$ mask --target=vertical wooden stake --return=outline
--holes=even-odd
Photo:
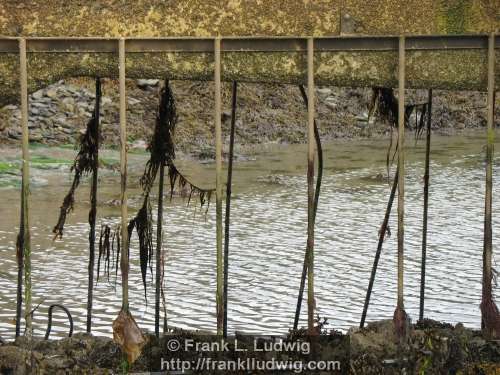
[[[227,337],[228,313],[228,282],[229,260],[229,248],[230,226],[231,190],[232,192],[232,177],[233,167],[234,145],[235,127],[236,117],[237,93],[237,82],[235,80],[232,86],[232,105],[231,118],[230,141],[229,156],[226,187],[226,205],[225,214],[224,237],[224,313],[223,337]]]
[[[27,74],[27,64],[26,41],[23,37],[19,42],[20,70],[21,106],[22,147],[22,196],[21,200],[22,211],[21,215],[22,219],[22,236],[24,268],[25,308],[26,335],[30,340],[33,334],[31,313],[32,307],[31,255],[29,208],[30,182],[29,163],[30,162],[29,147],[28,112],[28,97]]]
[[[163,218],[163,198],[164,178],[165,164],[163,161],[160,166],[158,200],[157,225],[157,233],[156,256],[156,269],[155,312],[155,333],[156,337],[159,337],[160,317],[160,303],[161,285],[162,263],[164,259],[162,255],[162,248],[163,234],[162,230]]]
[[[494,125],[495,87],[494,77],[495,71],[495,36],[493,32],[489,37],[488,46],[488,68],[487,73],[488,77],[487,108],[487,137],[486,160],[486,182],[485,203],[484,226],[483,265],[482,296],[481,306],[482,318],[482,329],[486,337],[495,339],[500,337],[500,316],[499,311],[493,299],[492,290],[492,206],[493,166],[494,140],[495,136]]]
[[[95,229],[96,225],[97,203],[98,170],[99,160],[99,146],[100,130],[99,126],[100,118],[100,108],[101,86],[100,78],[96,78],[95,82],[96,98],[94,113],[94,117],[96,129],[96,162],[93,166],[90,199],[91,197],[91,209],[89,215],[90,232],[89,233],[89,252],[88,275],[88,289],[86,330],[89,334],[91,332],[92,320],[93,294],[93,288],[95,256]]]
[[[313,215],[313,225],[315,225],[316,214],[319,202],[319,198],[323,173],[323,154],[319,130],[315,121],[314,123],[314,130],[315,142],[318,159],[318,172],[316,180],[316,184],[314,200]],[[304,258],[300,284],[293,326],[293,330],[297,330],[300,317],[301,310],[306,278],[307,278],[308,263],[308,259],[307,245]],[[299,89],[305,105],[308,109],[308,97],[303,85],[299,85]]]
[[[360,328],[364,327],[365,322],[370,301],[371,297],[372,290],[375,279],[379,261],[389,221],[393,203],[395,196],[396,191],[398,184],[399,172],[397,168],[391,190],[389,200],[386,209],[384,219],[379,232],[379,237],[378,244],[375,256],[365,300],[361,319],[360,324]]]
[[[308,151],[307,178],[308,192],[308,214],[307,237],[308,259],[308,330],[310,335],[314,334],[314,312],[315,308],[314,285],[314,194],[314,165],[315,161],[314,128],[315,103],[314,72],[314,38],[308,38],[307,43],[307,71],[308,93],[308,133],[307,131]]]
[[[216,164],[216,241],[217,285],[216,296],[217,334],[223,336],[224,309],[223,294],[223,266],[222,229],[222,136],[221,113],[221,40],[218,36],[214,41],[214,65],[215,107],[214,111],[215,121]]]
[[[122,311],[129,312],[128,287],[129,257],[128,254],[128,232],[127,228],[128,222],[127,191],[127,140],[126,117],[126,96],[125,53],[125,38],[119,39],[119,84],[120,106],[119,114],[120,120],[120,162],[121,184],[121,231],[122,251],[120,264],[122,276]]]
[[[430,155],[431,133],[432,109],[432,89],[429,89],[428,94],[427,116],[426,149],[424,183],[424,198],[423,217],[422,240],[421,278],[420,293],[420,299],[419,320],[423,322],[424,316],[425,283],[426,265],[427,236],[428,218],[429,181],[430,175]]]
[[[399,171],[398,178],[398,229],[397,233],[398,241],[397,264],[397,306],[394,315],[394,321],[397,335],[401,338],[406,336],[406,329],[407,317],[404,308],[404,295],[403,291],[404,281],[404,194],[405,164],[404,154],[405,150],[404,146],[405,144],[404,134],[405,130],[405,37],[400,35],[399,42],[398,84],[398,167]]]

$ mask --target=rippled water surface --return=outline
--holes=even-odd
[[[255,160],[236,162],[232,208],[229,291],[229,330],[263,333],[285,333],[292,324],[306,240],[306,211],[305,146],[269,146],[255,153]],[[378,233],[389,194],[385,165],[387,141],[370,140],[328,143],[325,147],[325,171],[316,224],[316,293],[318,315],[329,318],[332,327],[344,330],[359,323],[365,293],[377,243]],[[481,269],[484,193],[484,140],[482,132],[468,136],[434,137],[432,153],[428,244],[426,315],[431,318],[478,328],[480,321]],[[85,329],[87,279],[89,186],[86,180],[78,193],[75,210],[68,219],[64,239],[53,243],[51,229],[57,221],[58,209],[70,183],[67,161],[74,157],[74,150],[34,148],[32,203],[33,306],[40,304],[34,315],[36,334],[42,335],[46,327],[46,309],[50,304],[59,303],[69,307],[74,317],[77,331]],[[208,330],[215,330],[215,203],[206,215],[176,198],[165,205],[166,291],[168,321],[172,326]],[[16,283],[15,239],[19,220],[19,176],[10,172],[0,175],[0,336],[12,338],[14,330]],[[405,257],[405,307],[414,320],[418,315],[420,270],[424,141],[415,146],[413,140],[408,139]],[[367,321],[393,317],[396,293],[396,229],[395,210],[391,220],[392,235],[385,243],[373,292]],[[102,277],[95,289],[93,330],[96,334],[110,335],[112,322],[120,307],[120,280],[112,274],[109,282]],[[154,287],[148,275],[148,304],[145,300],[137,258],[137,238],[131,248],[133,260],[130,287],[132,311],[141,327],[153,330],[154,314]],[[119,177],[115,171],[102,172],[99,190],[99,224],[119,222],[119,208],[111,201],[119,199]],[[130,154],[130,214],[134,215],[140,205],[140,192],[137,181],[147,154]],[[196,184],[207,187],[213,185],[214,165],[183,161],[178,165]],[[498,245],[500,226],[500,211],[497,202],[500,196],[500,163],[497,157],[494,172],[494,245]],[[16,166],[19,157],[16,150],[1,150],[0,161]],[[64,316],[57,312],[54,331],[63,336],[67,328]],[[117,152],[107,151],[103,155],[111,161],[118,160]]]

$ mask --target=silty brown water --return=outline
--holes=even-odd
[[[302,145],[284,146],[270,145],[256,151],[255,160],[235,162],[230,254],[229,301],[229,332],[284,333],[292,326],[306,240],[306,147]],[[389,194],[385,165],[387,140],[356,140],[325,144],[325,171],[316,224],[316,286],[318,315],[329,318],[332,327],[345,330],[358,324],[377,242],[378,231]],[[466,136],[434,137],[432,151],[429,217],[426,317],[480,328],[481,269],[484,193],[484,133],[478,132]],[[68,219],[63,240],[54,242],[51,230],[57,219],[58,209],[70,183],[68,164],[74,155],[73,149],[34,148],[32,200],[33,303],[40,306],[34,316],[35,334],[42,335],[46,327],[46,310],[51,303],[63,303],[74,315],[76,332],[85,330],[87,284],[89,184],[85,180],[77,196],[75,210]],[[164,215],[165,243],[167,258],[165,283],[169,325],[191,329],[215,330],[215,206],[213,202],[206,216],[192,205],[188,208],[179,197],[167,202]],[[10,170],[0,176],[0,336],[11,339],[14,333],[16,281],[15,239],[19,223],[19,178]],[[424,141],[416,145],[408,138],[405,276],[405,307],[414,320],[418,316],[422,209]],[[395,207],[390,223],[393,235],[385,242],[374,288],[367,321],[393,317],[396,294],[396,230]],[[113,272],[109,283],[102,274],[95,290],[93,333],[110,336],[112,322],[120,308],[120,274],[116,283]],[[140,327],[152,331],[154,322],[154,277],[148,276],[148,305],[145,301],[139,268],[137,239],[133,238],[131,250],[133,260],[130,276],[131,307]],[[98,226],[104,223],[115,225],[119,222],[119,208],[111,202],[119,199],[119,177],[117,172],[108,171],[100,173]],[[141,203],[138,182],[147,155],[142,153],[130,154],[130,214],[134,216]],[[183,161],[178,166],[198,185],[209,188],[214,182],[214,165]],[[55,312],[53,328],[55,337],[66,334],[67,324],[63,313]],[[17,150],[1,150],[0,160],[15,166],[19,156]],[[500,225],[500,208],[493,204],[494,246],[497,242]],[[498,156],[494,171],[494,198],[500,195]],[[118,160],[118,152],[107,151],[102,154],[109,161]]]

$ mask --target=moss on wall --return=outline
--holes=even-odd
[[[416,34],[482,32],[499,30],[498,0],[468,0],[446,1],[422,0],[228,0],[224,2],[217,0],[141,0],[130,2],[111,0],[70,2],[61,0],[30,1],[4,0],[0,3],[0,35],[13,36],[140,36],[144,37],[167,36],[240,36],[309,35],[320,36],[346,34]],[[484,90],[486,86],[485,51],[455,51],[451,52],[422,52],[408,53],[408,87]],[[322,53],[316,55],[316,80],[318,84],[348,86],[396,85],[396,57],[393,52],[365,53]],[[295,53],[248,54],[224,53],[223,58],[223,79],[228,80],[296,83],[305,81],[305,61],[303,55]],[[37,54],[29,56],[30,92],[64,77],[87,76],[117,77],[117,58],[112,54]],[[127,59],[127,76],[131,78],[140,77],[169,77],[177,79],[212,80],[212,54],[128,54]],[[18,73],[17,56],[0,53],[0,104],[17,100]]]

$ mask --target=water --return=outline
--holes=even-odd
[[[253,161],[236,162],[232,208],[229,290],[229,332],[284,333],[292,325],[306,241],[306,146],[283,146],[271,145],[258,150]],[[385,160],[387,141],[375,140],[332,142],[325,145],[325,170],[316,224],[316,294],[318,315],[329,318],[330,327],[345,330],[359,322],[382,219],[390,190],[386,178]],[[435,137],[433,141],[429,215],[426,305],[426,317],[479,328],[480,316],[482,237],[484,197],[484,133],[474,133],[467,136]],[[47,323],[46,310],[51,303],[64,304],[74,315],[76,332],[85,330],[87,281],[89,185],[85,180],[78,194],[74,212],[69,216],[63,240],[53,241],[52,228],[57,221],[58,209],[70,183],[67,162],[75,155],[73,150],[34,148],[33,153],[43,161],[50,157],[59,160],[49,169],[45,163],[34,164],[32,197],[33,305],[41,304],[34,314],[35,335],[43,335]],[[165,205],[166,290],[168,321],[171,326],[212,331],[216,329],[215,306],[215,202],[206,215],[176,198]],[[418,317],[420,274],[424,141],[416,145],[408,138],[406,193],[405,308],[414,320]],[[13,338],[16,292],[15,240],[19,219],[19,176],[2,174],[0,195],[0,336]],[[367,321],[391,318],[396,304],[396,240],[395,205],[390,224],[393,234],[384,245],[370,305]],[[111,323],[120,309],[120,274],[116,282],[113,273],[109,282],[103,276],[95,288],[93,332],[98,335],[111,335]],[[131,253],[133,259],[130,275],[130,299],[132,312],[141,328],[154,330],[154,285],[148,275],[148,301],[146,305],[137,258],[137,239],[133,238]],[[107,171],[100,174],[98,226],[104,223],[116,225],[119,221],[119,207],[107,203],[119,199],[119,177],[117,172]],[[141,203],[137,182],[147,154],[130,154],[130,214],[134,216]],[[178,166],[198,185],[208,187],[214,184],[214,165],[183,161]],[[64,314],[56,310],[53,331],[53,336],[64,336],[67,330]],[[500,163],[497,157],[494,170],[494,199],[500,196]],[[498,205],[494,204],[494,245],[498,244],[500,213]],[[18,150],[1,150],[0,159],[18,163]],[[118,152],[106,151],[103,156],[112,161],[118,160]],[[500,292],[495,288],[497,300]]]

